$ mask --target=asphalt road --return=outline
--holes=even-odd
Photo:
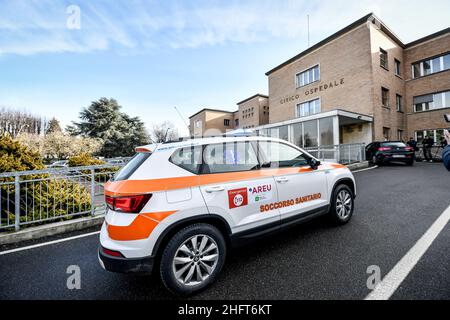
[[[364,299],[370,291],[366,286],[368,265],[379,265],[382,276],[386,275],[408,251],[450,204],[450,175],[441,164],[419,163],[412,167],[393,165],[355,173],[358,189],[355,213],[351,222],[341,227],[331,226],[321,218],[238,249],[232,251],[218,280],[212,287],[191,299]],[[173,299],[156,277],[133,276],[110,273],[100,268],[97,259],[98,234],[87,237],[8,254],[0,255],[0,299]],[[448,223],[433,243],[409,274],[391,298],[396,299],[450,299],[450,226]],[[81,290],[69,290],[66,286],[67,277],[66,270],[69,265],[78,265],[81,270]]]

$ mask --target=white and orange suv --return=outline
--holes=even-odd
[[[343,224],[349,221],[353,213],[356,190],[353,174],[345,166],[333,163],[322,163],[300,148],[283,140],[272,138],[252,136],[238,137],[211,137],[151,145],[137,148],[135,157],[105,185],[105,196],[108,209],[100,236],[99,261],[103,268],[109,271],[151,273],[153,269],[158,271],[166,288],[178,294],[192,294],[209,286],[217,277],[224,265],[227,249],[235,245],[310,219],[325,214],[338,224]]]

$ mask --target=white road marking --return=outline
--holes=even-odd
[[[397,289],[410,272],[440,233],[444,228],[450,219],[450,205],[438,218],[425,233],[406,254],[383,279],[365,299],[366,300],[388,300]]]
[[[379,167],[376,165],[375,166],[369,167],[367,168],[354,171],[352,172],[355,173],[364,171],[371,170]]]
[[[37,244],[24,247],[17,248],[0,252],[0,255],[4,255],[16,252],[32,249],[53,244],[64,242],[94,235],[98,234],[101,232],[99,231],[95,231],[97,232],[93,232],[79,235],[71,237],[60,239],[42,243]]]

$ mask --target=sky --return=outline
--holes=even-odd
[[[450,1],[382,0],[333,1],[293,0],[216,1],[188,0],[174,1],[110,0],[0,0],[0,106],[26,111],[49,118],[56,117],[64,126],[78,119],[79,111],[101,97],[115,98],[129,115],[140,117],[148,127],[166,120],[173,122],[182,136],[188,133],[184,122],[188,122],[188,117],[202,108],[218,108],[233,111],[237,108],[236,103],[256,93],[268,94],[268,83],[265,73],[308,47],[307,14],[310,18],[310,45],[316,43],[370,12],[374,13],[405,43],[449,27],[450,17]],[[182,119],[175,110],[175,105],[182,115]]]

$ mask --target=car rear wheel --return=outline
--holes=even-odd
[[[329,215],[332,221],[337,224],[344,224],[348,222],[351,218],[354,210],[354,196],[352,190],[348,186],[344,184],[340,184],[335,188],[333,192],[331,206],[330,210]]]
[[[412,161],[408,161],[406,164],[409,166],[413,166],[414,164],[414,160],[410,160]]]
[[[176,233],[164,249],[161,259],[160,268],[160,273],[162,281],[167,288],[173,293],[181,295],[190,295],[198,292],[204,289],[214,282],[221,270],[225,261],[226,251],[226,244],[222,234],[217,228],[209,224],[200,223],[189,226]]]
[[[379,163],[379,162],[376,156],[374,155],[373,154],[372,160],[373,161],[371,161],[373,165],[378,165]]]

